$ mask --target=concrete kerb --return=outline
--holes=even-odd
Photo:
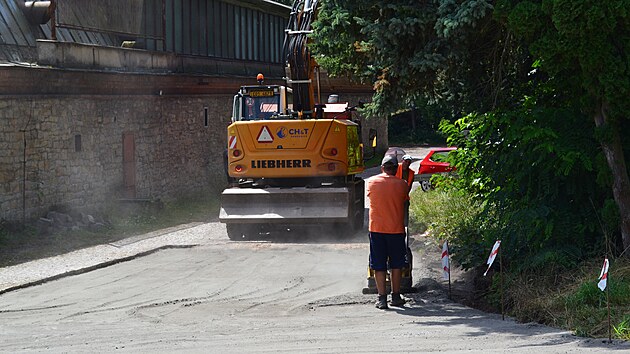
[[[84,273],[146,256],[165,249],[179,249],[196,247],[203,242],[203,232],[188,232],[188,230],[204,227],[204,223],[191,223],[160,230],[132,237],[108,244],[99,245],[48,258],[40,259],[0,269],[0,295],[12,291],[38,285],[65,277]]]
[[[189,248],[195,247],[198,245],[166,245],[168,246],[163,246],[133,255],[100,263],[90,266],[50,276],[45,277],[41,279],[3,288],[0,288],[0,295],[9,292],[33,286],[40,285],[47,282],[70,276],[86,273],[94,270],[111,266],[120,263],[128,261],[154,253],[158,251],[166,249]]]

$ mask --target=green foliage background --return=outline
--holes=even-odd
[[[629,97],[630,1],[553,0],[533,1],[436,0],[420,2],[400,0],[378,1],[342,0],[322,0],[311,44],[318,62],[334,75],[347,76],[374,86],[375,94],[365,113],[373,117],[383,117],[412,106],[417,108],[425,122],[443,119],[440,128],[450,144],[460,146],[451,163],[457,166],[460,178],[448,187],[469,195],[482,206],[476,224],[486,226],[476,231],[476,241],[465,235],[451,236],[474,243],[482,242],[487,249],[498,238],[502,239],[513,268],[542,267],[551,262],[571,266],[590,256],[603,253],[608,245],[620,254],[619,213],[611,192],[612,176],[599,144],[621,135],[626,151],[630,145],[626,134],[618,134],[628,127]],[[609,120],[603,128],[595,129],[593,115],[604,103],[609,106]],[[464,265],[479,257],[477,247],[463,247],[457,256]]]
[[[344,76],[373,85],[375,93],[364,113],[373,118],[388,118],[393,114],[415,106],[425,123],[441,119],[440,128],[448,143],[460,147],[450,160],[457,168],[459,178],[433,181],[442,188],[430,198],[423,197],[411,207],[417,216],[416,227],[428,228],[437,238],[451,241],[453,258],[466,269],[482,265],[495,239],[501,239],[506,269],[515,275],[574,269],[590,259],[602,259],[606,252],[613,259],[623,253],[621,220],[630,210],[621,210],[619,198],[628,197],[629,190],[613,195],[613,181],[628,174],[630,144],[630,0],[432,0],[419,2],[406,0],[371,1],[351,0],[323,0],[311,42],[317,61],[333,75]],[[415,133],[407,143],[423,143]],[[617,159],[606,158],[604,151],[614,151]],[[563,323],[570,326],[583,320],[569,319]],[[627,322],[621,321],[618,328],[627,328]],[[620,292],[627,295],[629,291],[622,286]]]

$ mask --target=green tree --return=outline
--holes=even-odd
[[[505,18],[507,26],[527,42],[532,53],[540,62],[540,68],[551,75],[553,85],[557,90],[573,97],[579,97],[579,108],[591,116],[597,128],[599,141],[612,175],[612,193],[619,209],[621,234],[624,248],[630,249],[630,185],[622,141],[622,128],[630,113],[630,40],[630,0],[568,0],[516,1],[504,0],[497,3],[497,13]],[[625,253],[630,257],[630,251]]]
[[[343,0],[322,0],[311,44],[318,62],[334,75],[351,77],[374,86],[375,94],[367,112],[374,116],[382,116],[412,104],[419,106],[425,102],[442,104],[455,114],[477,110],[484,111],[496,105],[499,100],[509,96],[509,90],[504,86],[516,81],[507,79],[515,75],[526,75],[530,64],[523,61],[526,57],[519,47],[513,45],[509,32],[492,17],[492,1],[475,0],[465,1],[422,1],[399,0],[381,1]]]
[[[512,260],[516,268],[545,268],[550,261],[556,265],[571,266],[577,261],[602,249],[603,245],[598,217],[594,212],[593,205],[602,205],[608,195],[605,189],[592,181],[602,167],[597,164],[596,142],[591,134],[583,134],[590,130],[585,115],[561,100],[552,91],[548,93],[540,92],[534,97],[524,97],[521,106],[510,109],[498,109],[482,114],[471,114],[452,123],[443,120],[440,127],[448,134],[450,143],[459,146],[454,157],[457,162],[459,178],[452,182],[455,187],[466,189],[484,202],[484,212],[477,221],[478,226],[485,225],[484,235],[487,248],[494,239],[501,239],[506,260]],[[453,244],[459,247],[458,261],[463,265],[474,264],[477,248],[470,248],[468,235],[459,235]]]
[[[570,232],[585,232],[582,247],[592,247],[595,220],[593,215],[582,220],[583,210],[594,209],[605,215],[616,214],[624,248],[630,246],[630,186],[624,152],[623,129],[628,127],[629,44],[628,15],[630,0],[543,0],[535,1],[433,0],[420,2],[409,0],[370,1],[350,0],[323,0],[311,42],[318,62],[334,75],[351,77],[374,85],[375,93],[367,112],[374,116],[384,116],[411,104],[440,104],[451,112],[450,118],[468,116],[456,125],[443,125],[455,140],[465,131],[482,140],[461,140],[462,145],[469,144],[471,149],[463,149],[458,163],[475,175],[465,187],[485,200],[488,208],[504,208],[501,214],[504,225],[518,225],[517,237],[534,252],[572,239],[560,229],[575,219],[580,226]],[[612,194],[617,212],[612,214],[606,199]],[[604,159],[593,145],[593,134],[597,137]],[[529,230],[542,230],[542,238],[535,238]],[[599,168],[599,160],[607,161],[608,171]],[[599,188],[607,183],[610,192]],[[565,148],[566,141],[576,141]],[[574,203],[566,207],[561,203]]]

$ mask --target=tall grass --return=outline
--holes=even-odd
[[[475,201],[467,194],[454,189],[438,189],[425,192],[417,188],[412,194],[410,208],[410,223],[413,230],[421,233],[426,232],[438,243],[448,239],[453,259],[466,269],[473,267],[480,258],[484,244],[481,236],[482,228],[478,220],[481,212],[481,204]]]
[[[424,192],[417,188],[412,194],[410,206],[411,222],[414,229],[422,233],[429,230],[432,236],[443,239],[453,238],[459,234],[460,232],[469,228],[470,223],[476,215],[477,211],[470,199],[464,194],[443,190],[433,190],[428,192]]]
[[[510,274],[511,284],[506,294],[510,300],[511,313],[519,320],[525,322],[537,322],[567,329],[574,331],[577,335],[591,337],[608,337],[608,320],[607,297],[610,302],[611,312],[611,329],[613,337],[626,340],[630,339],[630,262],[620,259],[611,264],[607,292],[602,292],[597,286],[601,260],[595,260],[584,262],[573,269],[545,274],[535,273]]]

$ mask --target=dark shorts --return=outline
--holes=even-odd
[[[374,232],[369,232],[370,244],[370,268],[376,271],[386,271],[388,268],[388,259],[389,261],[389,268],[394,269],[403,269],[406,263],[406,251],[405,234],[389,234]]]

